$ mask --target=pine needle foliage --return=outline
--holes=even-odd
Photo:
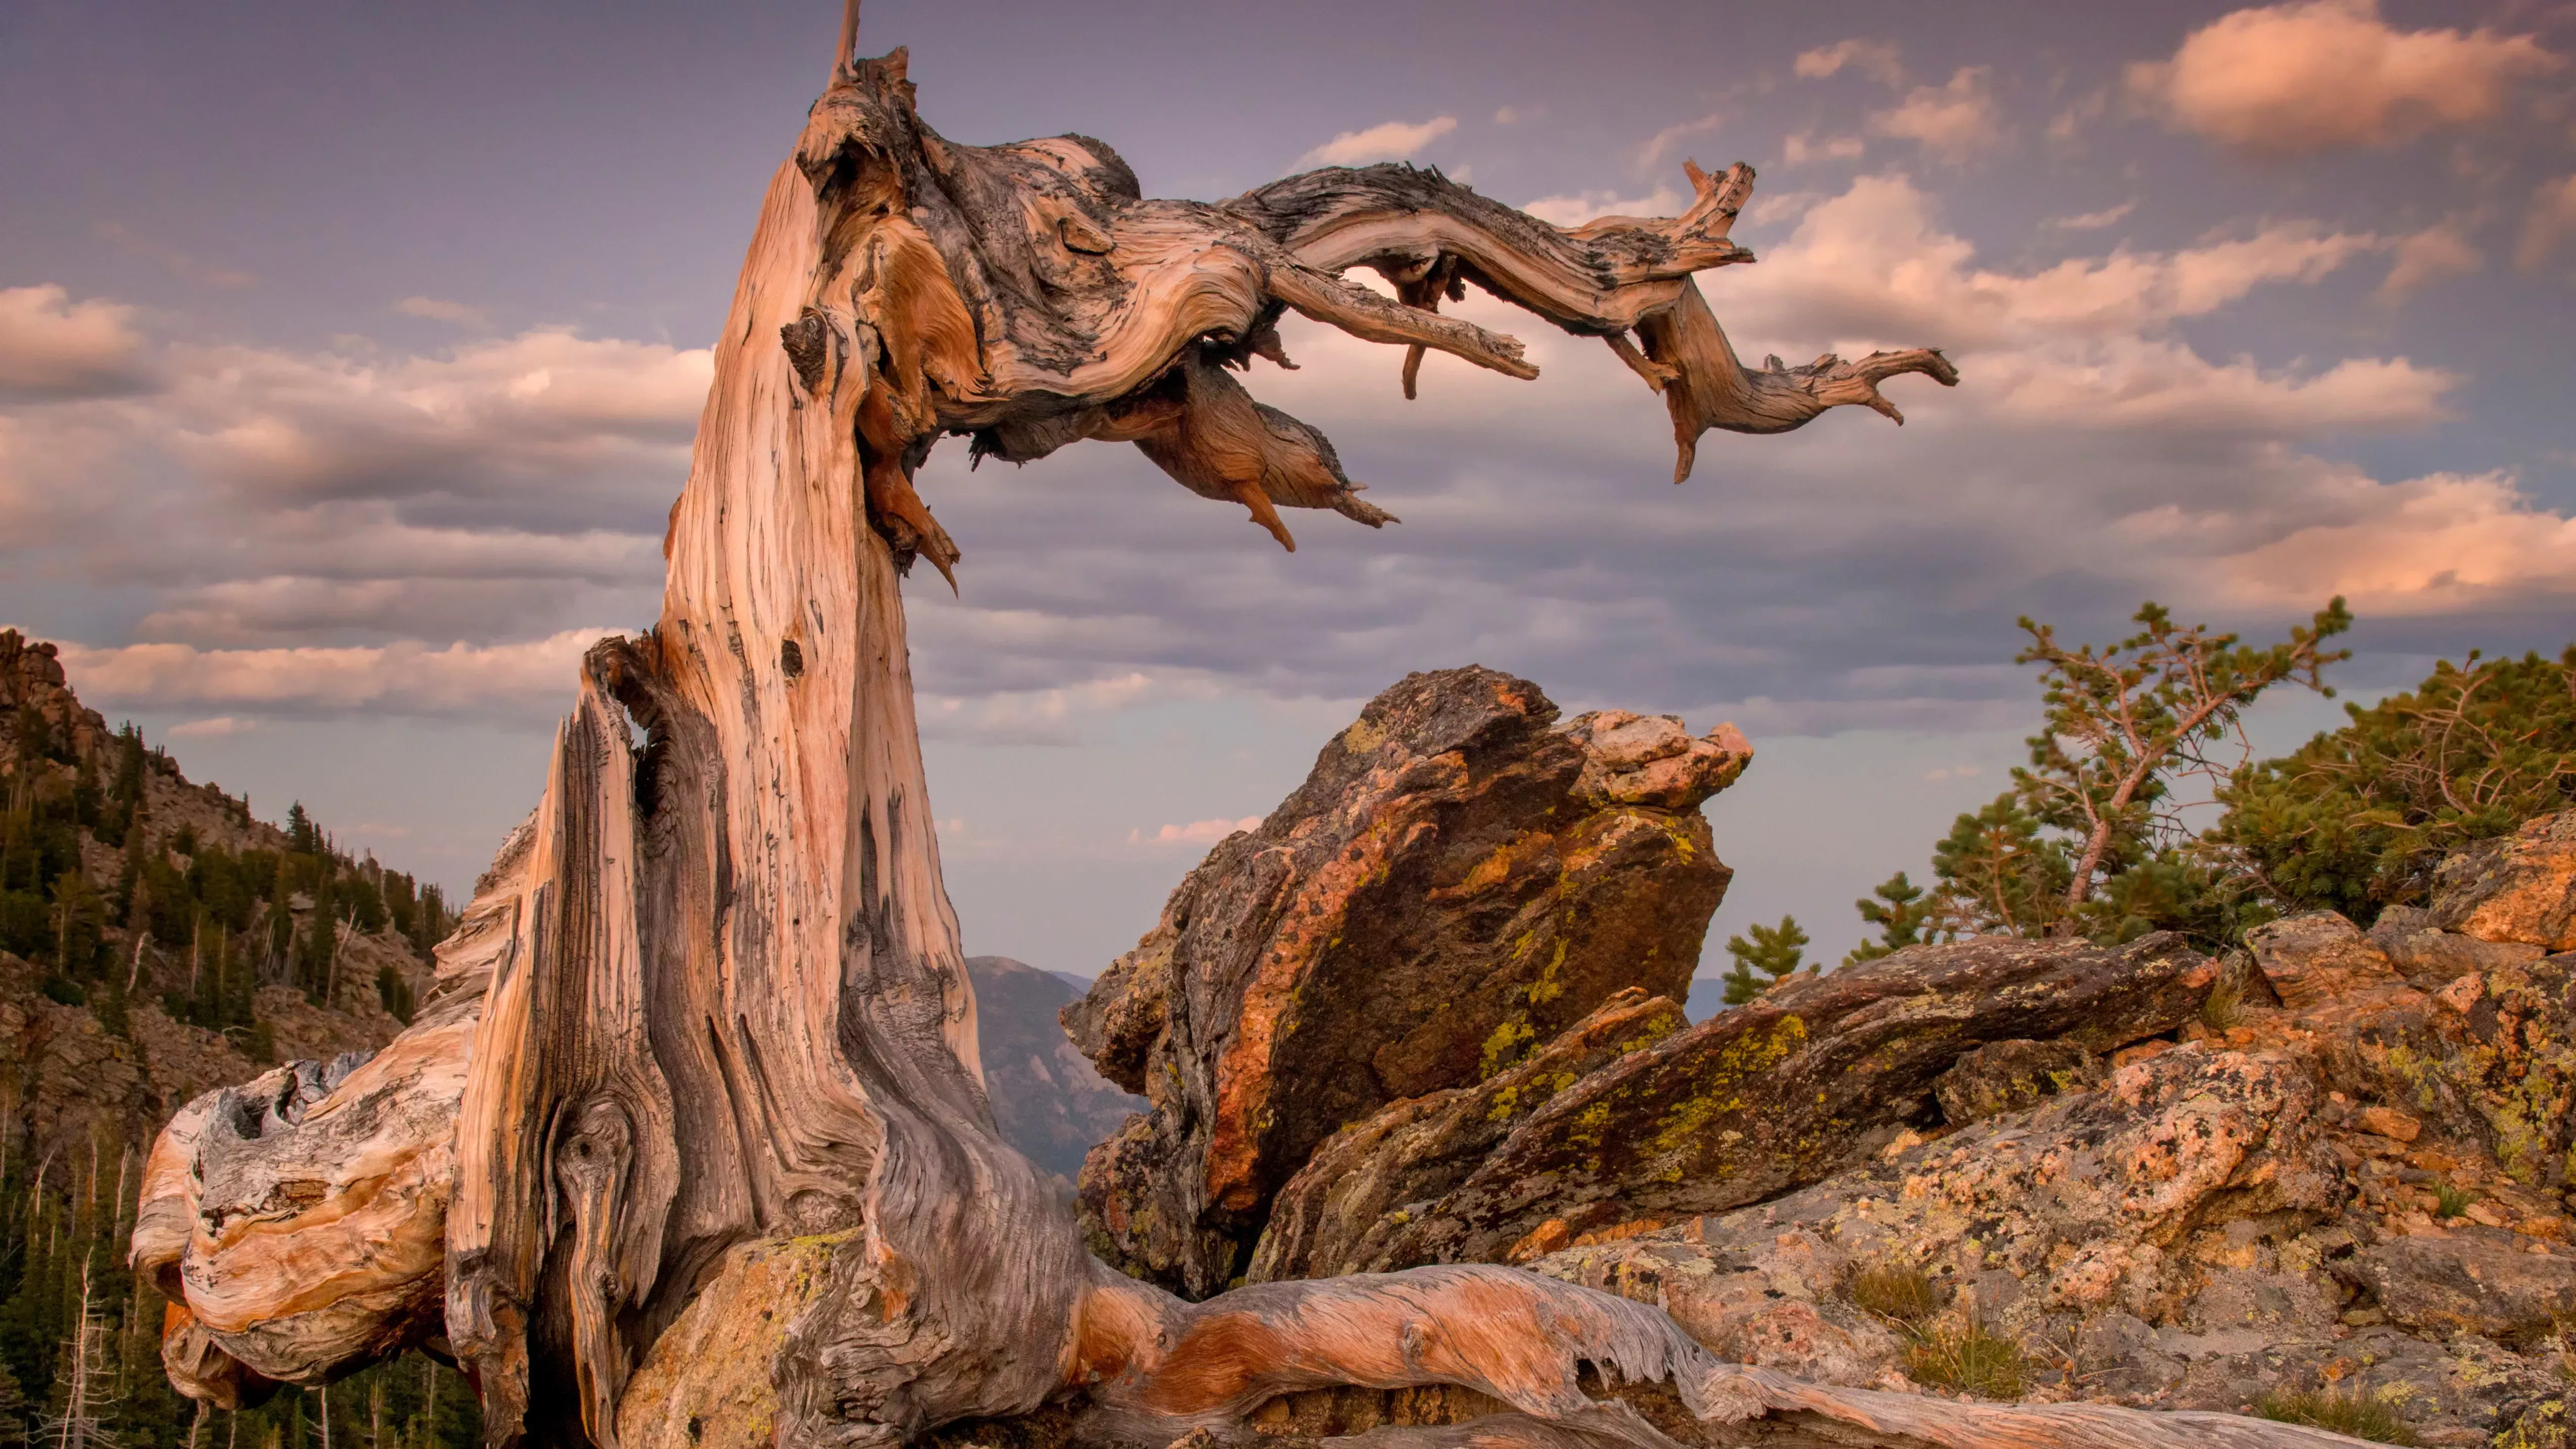
[[[1754,925],[1748,928],[1749,940],[1743,935],[1729,937],[1725,948],[1735,963],[1726,979],[1725,1001],[1729,1005],[1740,1005],[1753,1000],[1778,981],[1797,971],[1803,962],[1803,949],[1811,942],[1792,915],[1784,915],[1776,926]]]
[[[2368,707],[2348,705],[2346,726],[2316,736],[2292,754],[2238,770],[2218,795],[2227,812],[2212,832],[2212,843],[2283,912],[2334,909],[2366,925],[2388,906],[2424,900],[2433,868],[2445,853],[2476,840],[2506,834],[2530,818],[2576,806],[2576,645],[2553,660],[2537,654],[2490,660],[2473,651],[2461,665],[2444,661],[2417,687]]]

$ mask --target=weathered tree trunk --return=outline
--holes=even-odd
[[[1377,526],[1319,432],[1254,402],[1224,369],[1278,353],[1281,310],[1528,377],[1518,344],[1430,310],[1472,280],[1575,332],[1603,336],[1668,398],[1684,457],[1706,427],[1777,432],[1848,401],[1892,414],[1873,383],[1901,371],[1954,379],[1929,351],[1747,373],[1691,285],[1693,270],[1750,258],[1726,236],[1752,172],[1691,173],[1699,198],[1682,218],[1555,229],[1410,167],[1310,173],[1222,205],[1147,200],[1107,146],[1075,136],[984,149],[948,143],[919,122],[900,56],[838,67],[767,194],[725,330],[688,484],[671,515],[665,611],[652,633],[592,650],[540,804],[480,885],[420,1022],[373,1062],[297,1067],[189,1107],[154,1149],[134,1255],[182,1300],[167,1341],[181,1387],[215,1403],[330,1377],[409,1344],[451,1355],[475,1377],[495,1444],[728,1443],[887,1445],[943,1422],[1069,1404],[1087,1438],[1155,1446],[1200,1428],[1230,1438],[1265,1399],[1327,1385],[1461,1384],[1513,1411],[1424,1442],[1671,1444],[1625,1404],[1584,1394],[1576,1368],[1674,1382],[1693,1415],[1712,1426],[1795,1412],[1866,1427],[1883,1442],[2101,1445],[2323,1442],[2280,1426],[2192,1425],[2106,1410],[1989,1410],[1791,1384],[1717,1363],[1655,1310],[1503,1268],[1458,1268],[1252,1288],[1193,1306],[1103,1268],[1084,1251],[1069,1208],[995,1132],[978,1065],[974,1003],[942,886],[915,727],[899,582],[917,555],[948,574],[959,555],[910,482],[942,434],[970,435],[977,453],[1026,462],[1078,438],[1127,439],[1194,492],[1239,502],[1286,543],[1274,505],[1325,507]],[[1387,273],[1404,303],[1342,281],[1352,264]]]

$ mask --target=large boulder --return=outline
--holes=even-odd
[[[1240,1272],[1280,1187],[1334,1131],[1396,1102],[1478,1082],[1505,1072],[1624,988],[1682,997],[1731,872],[1715,856],[1699,803],[1737,778],[1752,752],[1730,725],[1695,739],[1673,718],[1605,711],[1557,728],[1557,708],[1530,682],[1476,667],[1408,676],[1321,751],[1310,777],[1256,829],[1223,840],[1173,893],[1158,924],[1064,1016],[1075,1041],[1110,1080],[1149,1097],[1153,1109],[1088,1158],[1080,1198],[1095,1250],[1125,1268],[1195,1297],[1218,1291]]]
[[[978,956],[965,960],[976,998],[979,1042],[988,1095],[1002,1138],[1047,1171],[1073,1178],[1089,1148],[1113,1135],[1145,1103],[1107,1082],[1073,1046],[1058,1021],[1062,1010],[1078,998],[1073,986],[1062,978],[1006,957]]]
[[[1942,1122],[1933,1094],[1960,1062],[1991,1043],[2046,1041],[2068,1048],[2066,1087],[2080,1087],[2085,1061],[2194,1020],[2220,971],[2172,934],[2156,934],[2121,948],[1997,938],[1912,947],[1820,977],[1804,977],[1560,1085],[1463,1174],[1443,1172],[1444,1191],[1388,1206],[1376,1222],[1264,1247],[1257,1260],[1268,1277],[1302,1277],[1432,1263],[1521,1260],[1603,1231],[1646,1229],[1763,1200],[1831,1175],[1875,1152],[1905,1130]],[[1359,1124],[1318,1154],[1282,1199],[1328,1196],[1333,1178],[1368,1171],[1349,1144],[1384,1131],[1381,1121]]]
[[[2484,841],[2447,857],[2436,871],[2432,906],[2434,925],[2484,941],[2534,944],[2550,952],[2576,951],[2576,810],[2531,819],[2512,835]]]

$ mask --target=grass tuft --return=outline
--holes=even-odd
[[[1973,1315],[1954,1326],[1931,1326],[1910,1330],[1911,1340],[1906,1349],[1906,1371],[1916,1382],[1956,1389],[1985,1399],[2016,1400],[2024,1393],[2027,1369],[2019,1343],[1990,1331]]]
[[[1940,1294],[1930,1277],[1919,1269],[1904,1267],[1884,1267],[1865,1270],[1852,1277],[1845,1292],[1854,1305],[1870,1313],[1904,1324],[1915,1324],[1931,1317],[1940,1308]]]
[[[2200,1014],[2203,1025],[2213,1031],[2223,1032],[2241,1024],[2244,1010],[2244,991],[2242,981],[2231,973],[2222,979],[2204,1000]]]
[[[2476,1191],[2445,1181],[2434,1184],[2436,1200],[2435,1217],[2445,1220],[2454,1219],[2464,1216],[2467,1210],[2480,1196]]]
[[[2297,1390],[2264,1393],[2254,1404],[2254,1414],[2264,1419],[2318,1428],[2352,1437],[2391,1445],[2412,1446],[2421,1442],[2410,1428],[2383,1400],[2333,1391]]]

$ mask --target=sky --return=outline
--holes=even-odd
[[[1830,960],[1864,933],[1850,903],[2003,787],[2037,715],[2015,619],[2106,642],[2144,598],[2259,639],[2345,594],[2359,618],[2342,694],[2367,700],[2469,650],[2559,649],[2576,633],[2576,424],[2567,395],[2576,306],[2576,4],[2021,5],[867,3],[861,49],[908,46],[924,119],[953,139],[990,143],[1078,130],[1118,148],[1151,194],[1216,200],[1310,166],[1409,159],[1557,223],[1685,205],[1684,159],[1760,170],[1737,235],[1761,260],[1700,278],[1712,308],[1747,358],[1940,346],[1962,383],[1891,382],[1907,425],[1843,408],[1786,437],[1709,436],[1680,488],[1661,404],[1605,349],[1481,296],[1456,311],[1524,339],[1543,376],[1521,383],[1435,355],[1406,403],[1397,352],[1289,320],[1291,371],[1253,374],[1254,394],[1323,429],[1396,527],[1292,513],[1299,552],[1173,485],[1129,447],[1087,443],[1020,470],[934,454],[920,490],[964,552],[956,596],[924,569],[906,593],[934,808],[968,948],[1088,977],[1134,941],[1208,843],[1275,805],[1367,698],[1409,671],[1477,662],[1530,677],[1571,714],[1611,706],[1739,725],[1757,761],[1707,812],[1736,879],[1710,940],[1795,911]],[[274,816],[300,798],[343,844],[463,890],[541,788],[545,747],[587,641],[658,613],[659,548],[758,197],[828,70],[837,6],[799,3],[383,6],[19,1],[0,9],[0,622],[61,643],[76,690]],[[2276,750],[2337,719],[2335,703],[2289,695],[2257,707],[2256,741]]]

